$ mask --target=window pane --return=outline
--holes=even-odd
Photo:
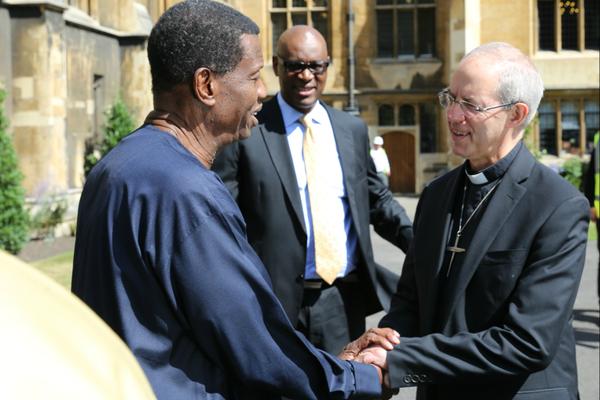
[[[306,7],[306,0],[293,0],[292,3],[292,7]]]
[[[435,4],[435,0],[418,0],[417,2],[420,4]]]
[[[579,115],[577,105],[577,103],[573,101],[562,101],[561,104],[561,110],[562,116],[561,120],[563,129],[579,129]]]
[[[394,111],[392,106],[390,105],[381,105],[379,108],[378,113],[378,117],[379,125],[382,126],[390,126],[394,125]]]
[[[594,49],[598,50],[600,43],[600,23],[598,22],[600,17],[599,13],[600,1],[596,0],[589,0],[585,2],[585,49]]]
[[[594,135],[600,128],[600,104],[595,101],[586,101],[584,104],[585,119],[586,129],[586,138],[588,145],[588,149],[590,144],[593,145],[593,139]]]
[[[316,7],[327,7],[328,5],[328,1],[326,0],[313,0],[313,6]]]
[[[300,13],[292,13],[292,24],[295,25],[306,25],[308,21],[307,20],[307,14],[304,12]]]
[[[393,4],[393,0],[377,0],[376,5],[389,5]]]
[[[313,27],[319,31],[327,41],[329,44],[328,35],[328,27],[327,12],[313,12],[312,15],[312,19]]]
[[[435,9],[431,8],[426,8],[417,10],[418,20],[418,37],[417,35],[420,56],[431,56],[435,55]]]
[[[408,11],[402,11],[398,10],[397,14],[398,40],[398,55],[415,55],[414,42],[414,25],[413,16],[414,14],[412,10]]]
[[[272,0],[272,7],[275,8],[285,8],[286,6],[286,0]]]
[[[393,57],[393,15],[391,11],[387,10],[377,10],[377,43],[378,57]]]
[[[539,107],[538,115],[539,115],[540,145],[540,150],[549,154],[557,155],[556,136],[556,119],[554,107],[553,103],[542,102]]]
[[[400,5],[410,5],[415,3],[415,0],[397,0],[396,3]]]
[[[285,31],[287,22],[286,21],[286,13],[271,13],[272,32],[272,36],[273,54],[276,54],[276,48],[278,39],[281,34]]]
[[[539,34],[539,50],[547,50],[556,51],[555,40],[555,0],[538,0]]]
[[[399,125],[415,125],[415,111],[413,106],[408,105],[404,105],[400,107],[399,112]]]
[[[580,131],[579,114],[576,102],[570,101],[563,101],[561,104],[561,116],[562,138],[562,150],[566,153],[578,153],[580,141],[579,138]]]
[[[435,104],[431,103],[419,104],[420,116],[420,147],[421,153],[431,153],[436,152],[437,148],[437,108]]]
[[[561,37],[563,49],[578,50],[578,37],[577,22],[579,9],[574,5],[575,1],[564,2],[565,5],[560,8],[561,15],[562,33]]]

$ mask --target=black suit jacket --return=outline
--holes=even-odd
[[[252,132],[251,137],[225,147],[217,157],[213,170],[219,174],[237,202],[246,221],[249,241],[269,271],[275,291],[292,322],[296,323],[303,296],[303,278],[306,256],[306,230],[298,188],[283,120],[277,101],[275,97],[265,103],[258,117],[260,123]],[[388,305],[397,281],[397,276],[374,262],[369,230],[370,221],[380,235],[406,251],[412,238],[411,223],[404,210],[394,199],[392,194],[377,176],[373,162],[369,155],[369,141],[366,125],[359,119],[324,104],[330,118],[338,150],[354,228],[358,238],[359,265],[358,269],[367,303],[367,313],[375,312]]]
[[[439,289],[439,275],[445,252],[454,195],[464,167],[458,168],[432,182],[422,193],[415,219],[415,237],[406,259],[397,292],[392,301],[391,310],[379,325],[393,327],[402,334],[402,343],[387,356],[393,387],[419,385],[419,399],[564,400],[577,398],[577,379],[572,311],[584,264],[589,209],[586,199],[559,175],[534,160],[529,151],[523,147],[499,184],[477,227],[471,243],[461,243],[467,250],[461,268],[452,272],[445,291]],[[440,293],[447,293],[446,298],[438,299]]]

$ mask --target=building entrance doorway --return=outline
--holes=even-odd
[[[390,178],[390,190],[395,193],[415,193],[415,174],[416,170],[415,159],[415,136],[411,133],[399,131],[385,133],[382,137],[384,138],[384,145],[390,164],[391,175]]]

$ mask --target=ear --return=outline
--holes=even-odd
[[[215,75],[212,71],[205,67],[201,67],[195,71],[192,90],[195,97],[204,104],[211,106],[216,103],[215,93],[218,91],[218,83]]]
[[[514,105],[511,111],[510,116],[510,121],[511,125],[516,126],[520,126],[529,114],[529,108],[526,103],[519,102]]]
[[[279,63],[279,59],[277,56],[273,56],[272,58],[272,62],[273,70],[276,76],[279,76],[279,70],[278,72]]]

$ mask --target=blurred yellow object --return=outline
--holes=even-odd
[[[0,251],[0,399],[7,399],[150,399],[156,399],[142,370],[129,350],[116,334],[91,310],[75,296],[41,273],[7,253]]]

